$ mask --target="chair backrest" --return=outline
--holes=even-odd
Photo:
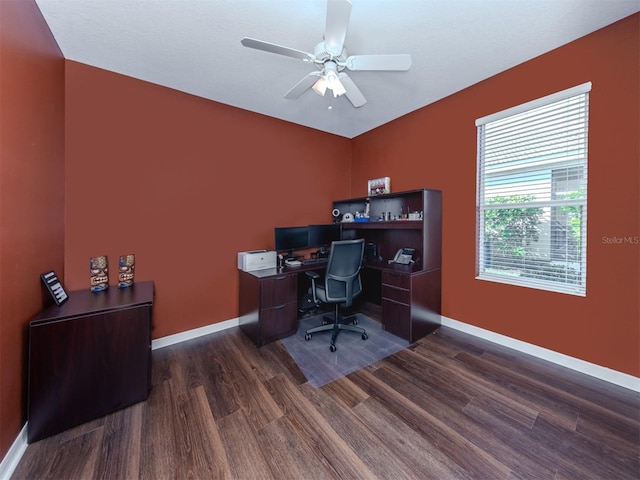
[[[355,240],[345,240],[332,242],[329,258],[325,275],[325,295],[328,302],[344,302],[346,306],[350,306],[354,297],[358,295],[362,290],[362,286],[360,278],[360,273],[364,249],[364,239],[359,239]]]

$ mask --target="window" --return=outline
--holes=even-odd
[[[477,208],[477,251],[478,273],[477,278],[584,296],[586,292],[587,163],[588,99],[591,84],[587,83],[477,120],[478,135]]]

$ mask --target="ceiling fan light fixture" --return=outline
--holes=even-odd
[[[336,79],[333,84],[332,89],[334,97],[337,97],[342,95],[346,93],[346,90],[344,86],[341,81],[337,78]]]
[[[328,84],[328,88],[332,89],[334,83],[338,80],[338,75],[337,66],[335,62],[329,61],[324,64],[324,77]]]
[[[340,80],[337,69],[337,65],[333,62],[326,62],[324,66],[324,71],[318,80],[314,83],[312,87],[315,92],[324,97],[327,89],[331,90],[335,98],[346,93],[346,89]]]
[[[324,96],[327,89],[327,82],[324,77],[325,76],[321,76],[314,84],[312,88],[315,92],[322,96]]]
[[[324,76],[325,79],[328,85],[328,88],[332,88],[335,83],[339,81],[338,76],[336,72],[330,70],[330,71],[326,72]]]

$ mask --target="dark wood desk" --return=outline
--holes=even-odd
[[[364,286],[362,299],[382,305],[382,326],[388,331],[411,342],[413,342],[438,328],[440,324],[440,270],[416,270],[411,266],[375,262],[363,265],[362,276]],[[240,328],[258,347],[296,333],[298,325],[298,298],[306,292],[300,290],[299,285],[305,285],[298,277],[308,271],[321,271],[326,267],[326,263],[296,267],[275,268],[249,272],[239,271],[240,299],[239,309],[240,317]]]
[[[149,393],[151,376],[151,337],[154,282],[139,282],[125,289],[112,286],[106,291],[93,293],[88,289],[69,293],[69,300],[61,306],[51,306],[40,313],[29,324],[28,420],[28,442],[33,442],[146,399]]]
[[[379,259],[365,259],[361,275],[363,282],[363,294],[359,297],[382,306],[382,324],[385,329],[412,342],[435,330],[440,324],[441,300],[441,255],[442,195],[438,190],[421,189],[404,192],[334,201],[333,212],[339,212],[338,219],[349,213],[355,217],[357,213],[370,211],[370,221],[342,223],[342,239],[364,238],[367,245],[374,246]],[[249,272],[239,271],[239,309],[241,329],[259,346],[295,333],[298,325],[297,302],[303,283],[298,280],[300,274],[310,270],[323,270],[327,264],[314,264]],[[388,263],[398,250],[405,247],[415,249],[415,263],[408,266]],[[378,221],[389,214],[395,221]]]

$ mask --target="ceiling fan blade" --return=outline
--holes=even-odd
[[[325,32],[324,37],[325,47],[328,53],[336,55],[341,55],[348,27],[351,9],[351,4],[350,0],[327,0],[327,14]]]
[[[353,81],[346,73],[342,72],[339,74],[339,78],[346,91],[345,94],[354,107],[359,107],[364,105],[367,101],[366,99]]]
[[[315,60],[315,56],[309,53],[291,48],[247,37],[246,37],[241,40],[243,46],[268,52],[287,56],[300,59],[305,61],[314,62]]]
[[[412,60],[410,54],[392,54],[388,55],[357,55],[348,57],[345,63],[348,69],[354,71],[408,71],[412,64]]]
[[[316,81],[323,75],[320,71],[310,73],[306,76],[287,92],[284,97],[288,99],[295,99],[297,98],[308,89],[313,86]]]

